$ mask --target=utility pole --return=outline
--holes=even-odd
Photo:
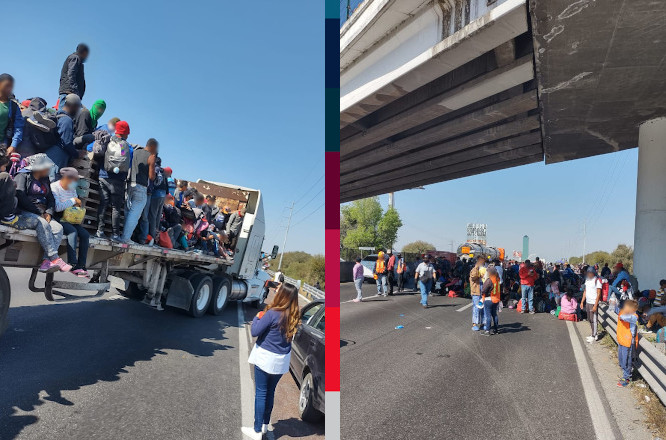
[[[390,208],[394,208],[394,194],[395,193],[391,192],[388,194],[389,198],[389,203],[388,203]]]
[[[450,240],[450,246],[451,252],[454,252],[454,240]]]
[[[285,248],[291,220],[295,202],[292,202],[287,226],[286,228],[284,240],[279,263],[278,268],[278,272],[281,268],[282,263],[283,259],[284,251]]]
[[[583,255],[582,259],[584,265],[585,264],[586,242],[586,221],[584,221],[583,228]]]

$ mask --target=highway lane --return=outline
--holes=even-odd
[[[240,385],[244,379],[253,390],[252,377],[241,377],[239,369],[239,324],[237,306],[232,302],[220,317],[207,315],[197,320],[175,309],[158,312],[136,301],[119,296],[114,290],[99,299],[72,302],[48,303],[41,294],[27,291],[28,270],[11,269],[12,295],[9,329],[0,340],[0,439],[155,439],[241,439],[240,427],[243,410],[253,415],[253,408],[241,408]],[[288,373],[279,382],[273,419],[275,430],[273,438],[323,439],[323,426],[306,424],[300,421],[297,410],[298,388]],[[243,308],[245,322],[250,322],[257,310],[247,306]]]
[[[364,303],[343,302],[356,295],[353,285],[348,282],[341,287],[341,401],[342,438],[366,439],[377,438],[413,439],[432,438],[476,439],[483,438],[522,439],[595,439],[595,434],[567,328],[563,323],[544,315],[520,315],[506,308],[500,315],[501,335],[487,337],[471,331],[471,309],[456,312],[470,301],[459,298],[431,297],[431,308],[424,310],[419,305],[418,294],[371,299]],[[376,294],[376,287],[366,283],[363,296]],[[606,402],[602,412],[611,413]],[[400,331],[394,328],[399,325],[405,326]]]

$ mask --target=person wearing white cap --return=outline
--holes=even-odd
[[[28,158],[28,165],[18,172],[15,178],[16,187],[17,207],[19,214],[19,220],[12,226],[18,229],[32,229],[36,231],[38,240],[44,251],[43,262],[39,268],[40,272],[49,273],[59,271],[68,272],[73,268],[58,256],[58,249],[63,237],[63,227],[56,221],[52,217],[55,211],[55,203],[48,176],[53,166],[53,162],[43,153],[38,153]]]

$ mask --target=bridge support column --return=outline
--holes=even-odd
[[[635,225],[634,248],[634,273],[638,280],[640,290],[659,288],[659,280],[666,277],[663,262],[666,255],[666,118],[662,117],[647,121],[640,125],[638,146],[639,150]]]

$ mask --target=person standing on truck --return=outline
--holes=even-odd
[[[216,216],[220,213],[220,209],[216,204],[216,197],[211,195],[207,195],[209,196],[206,196],[206,204],[207,204],[209,208],[209,212],[208,216],[209,216],[208,222],[213,223]]]
[[[245,213],[245,208],[243,208],[238,210],[231,214],[228,222],[227,223],[225,232],[229,238],[230,242],[230,249],[235,252],[235,248],[237,243],[238,237],[240,233]]]
[[[301,316],[298,301],[298,288],[290,283],[283,283],[277,287],[275,296],[270,305],[266,307],[265,311],[259,312],[252,321],[251,336],[257,338],[256,342],[248,359],[249,363],[254,365],[255,391],[255,404],[254,427],[241,427],[241,432],[252,440],[261,440],[264,434],[269,430],[271,415],[274,403],[275,390],[281,377],[289,371],[292,340],[300,325]]]
[[[69,55],[64,62],[61,70],[59,90],[58,109],[60,109],[65,99],[68,94],[75,94],[82,100],[86,89],[84,69],[84,65],[89,55],[89,47],[84,43],[80,43],[77,47],[75,52]]]
[[[106,239],[104,231],[104,216],[107,206],[111,203],[112,211],[112,240],[120,241],[120,218],[121,212],[124,208],[124,201],[126,182],[131,163],[132,148],[127,141],[130,131],[127,121],[119,121],[115,127],[115,133],[112,137],[105,131],[95,131],[95,143],[93,147],[93,153],[101,162],[99,174],[100,197],[98,211],[98,221],[96,237]]]
[[[125,214],[125,220],[123,233],[121,239],[122,243],[134,244],[131,239],[132,235],[144,212],[147,201],[148,181],[155,176],[155,155],[152,149],[152,143],[157,141],[151,138],[147,142],[145,147],[138,146],[134,149],[129,176],[129,183],[127,191],[127,200]],[[139,240],[140,245],[145,242],[145,237],[143,241]]]
[[[168,167],[164,167],[164,172],[167,182],[168,189],[168,193],[173,196],[175,193],[177,185],[176,186],[176,181],[172,176],[173,171],[172,168]]]
[[[154,175],[149,184],[148,213],[149,233],[152,238],[151,244],[155,244],[158,239],[159,229],[165,198],[168,191],[168,184],[161,165],[161,159],[158,154],[158,145],[155,139],[154,153],[155,155],[155,170]]]
[[[101,100],[96,100],[90,109],[82,106],[74,118],[74,139],[73,144],[78,149],[82,149],[83,145],[87,146],[95,141],[93,133],[97,128],[98,121],[105,111],[106,107],[106,101],[99,99]]]
[[[4,152],[8,159],[21,142],[23,137],[23,131],[25,122],[19,106],[16,101],[12,100],[14,84],[14,79],[10,74],[4,73],[0,75],[0,151]]]
[[[51,190],[54,197],[56,218],[60,223],[63,228],[67,243],[67,248],[68,262],[73,268],[72,273],[77,276],[84,278],[89,276],[86,267],[87,256],[89,245],[89,233],[85,230],[81,224],[73,224],[62,220],[64,211],[70,208],[75,207],[81,208],[82,203],[77,194],[76,189],[78,182],[81,177],[76,169],[71,167],[65,167],[60,170],[61,179],[51,183]]]
[[[44,251],[43,261],[39,268],[39,272],[48,273],[59,271],[68,272],[73,268],[58,256],[58,249],[63,237],[63,228],[53,217],[55,210],[55,201],[50,185],[49,174],[54,164],[45,154],[39,153],[27,158],[29,164],[19,171],[15,177],[17,204],[20,219],[12,226],[18,229],[32,229],[36,231],[38,240]]]
[[[79,152],[74,145],[75,136],[73,119],[77,114],[81,107],[81,99],[75,94],[68,94],[56,114],[56,120],[58,136],[58,142],[49,148],[45,153],[55,165],[51,170],[51,181],[56,181],[60,169],[68,166],[71,161],[79,156]]]
[[[18,218],[15,213],[17,205],[16,192],[15,184],[11,176],[7,171],[10,164],[10,160],[8,156],[0,153],[0,224],[7,226],[14,226],[18,220]]]

